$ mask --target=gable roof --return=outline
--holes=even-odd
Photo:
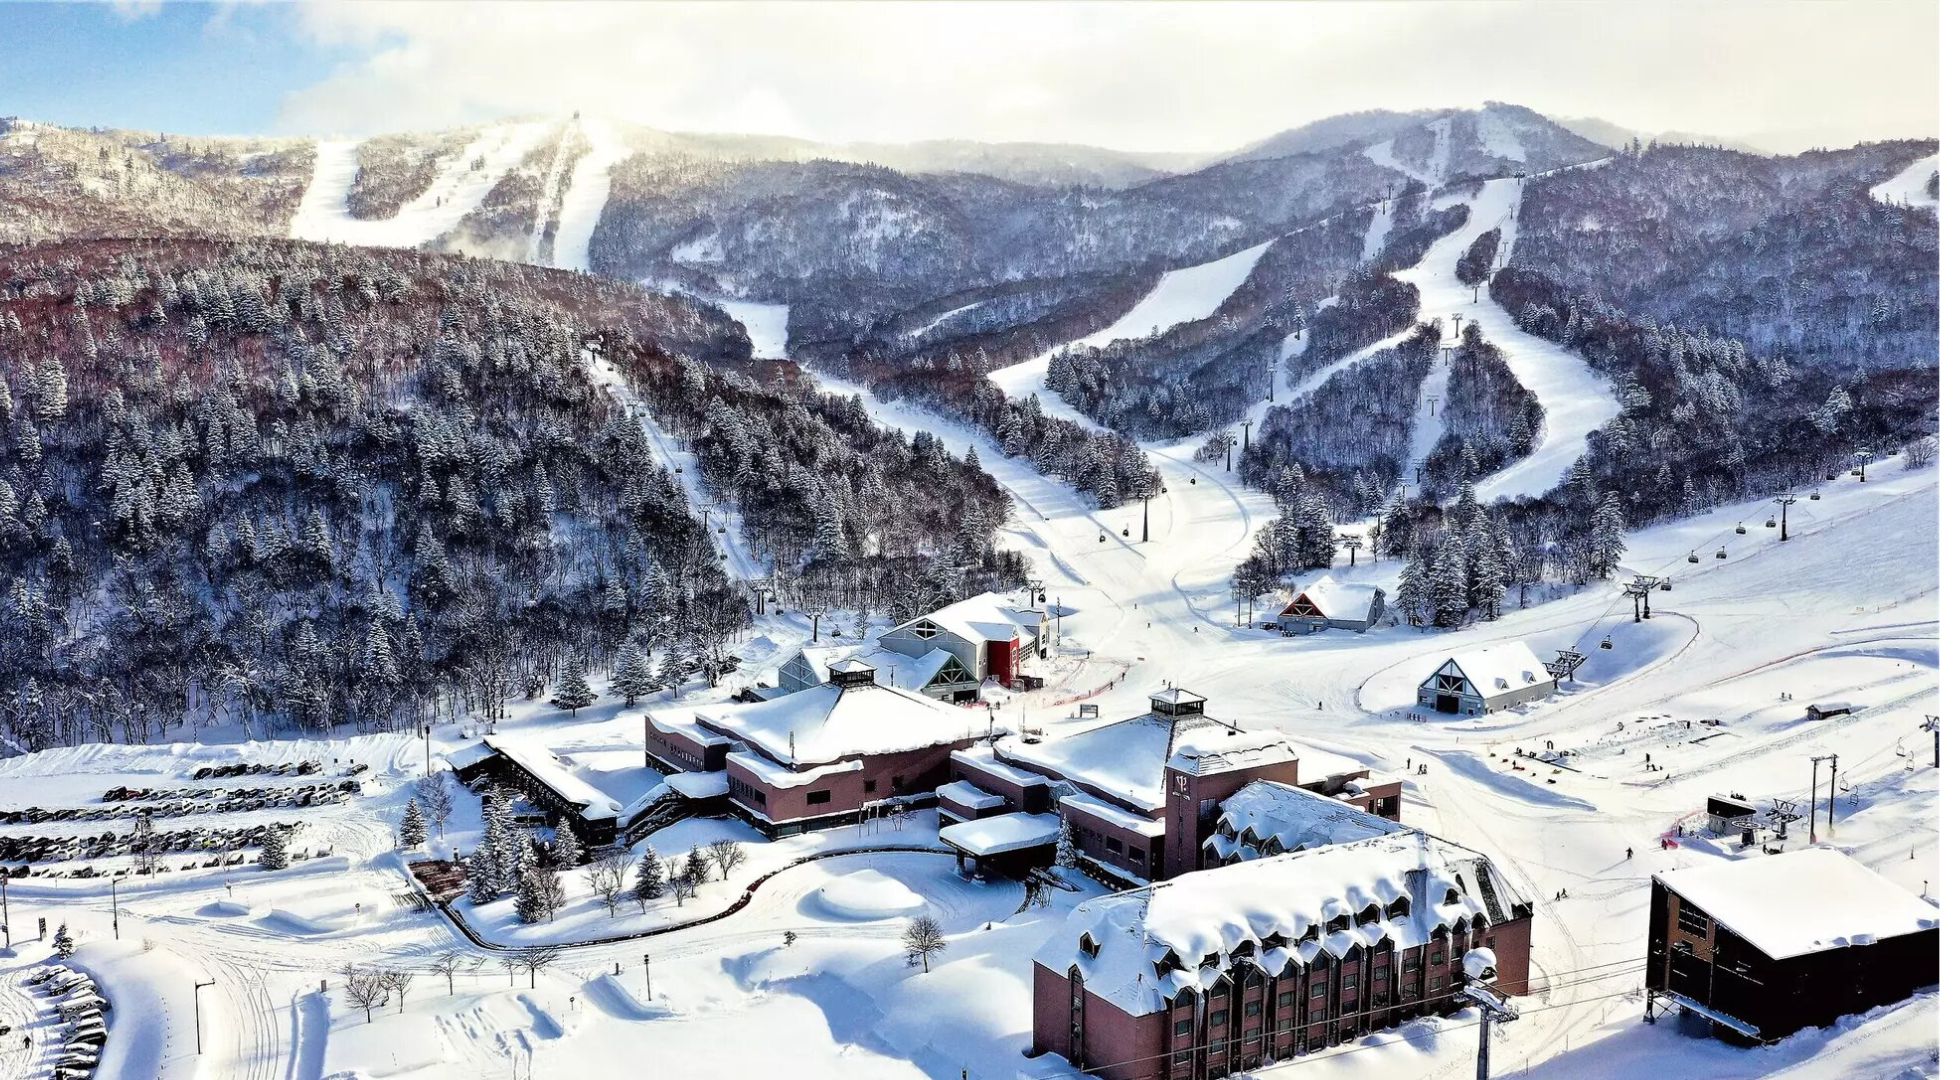
[[[977,645],[990,641],[1017,641],[1026,636],[1032,636],[1032,628],[1039,625],[1043,614],[1018,604],[1013,597],[1000,593],[984,593],[945,606],[896,626],[888,634],[896,634],[911,629],[921,622],[930,622],[940,630]]]
[[[1842,947],[1860,945],[1939,927],[1939,909],[1839,851],[1811,848],[1789,853],[1717,862],[1656,874],[1656,879],[1770,957],[1778,960]]]
[[[953,655],[942,649],[930,649],[916,657],[879,647],[860,645],[843,646],[815,646],[803,648],[796,657],[782,666],[787,667],[800,660],[818,683],[829,683],[831,668],[859,663],[874,669],[876,680],[901,689],[918,692],[928,685],[949,662],[958,663]]]
[[[1550,683],[1550,676],[1543,665],[1524,643],[1511,641],[1452,656],[1438,671],[1453,661],[1468,682],[1486,699],[1540,683]]]
[[[1275,730],[1238,730],[1198,713],[1172,717],[1155,711],[1039,742],[1018,738],[1002,739],[994,745],[999,759],[1045,771],[1140,812],[1154,814],[1165,807],[1165,770],[1168,765],[1196,774],[1296,758],[1293,745]]]
[[[1277,838],[1283,850],[1292,851],[1348,842],[1407,831],[1409,827],[1308,790],[1260,779],[1248,784],[1219,803],[1222,830],[1236,834],[1248,829],[1259,842]],[[1236,839],[1216,834],[1205,842],[1222,856],[1235,851]],[[1253,857],[1257,852],[1241,852],[1243,857]]]
[[[697,722],[741,740],[779,762],[802,767],[862,756],[904,752],[976,738],[986,733],[987,717],[916,693],[880,684],[840,687],[828,683],[762,702],[697,712]]]
[[[1369,622],[1374,613],[1374,605],[1383,594],[1378,586],[1366,583],[1342,581],[1326,574],[1301,591],[1281,614],[1290,617],[1312,617],[1316,615],[1335,621]]]

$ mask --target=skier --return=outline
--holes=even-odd
[[[1629,846],[1626,850],[1626,858],[1629,862],[1633,856],[1633,849]]]

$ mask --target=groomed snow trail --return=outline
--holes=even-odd
[[[742,517],[738,511],[715,500],[703,486],[695,456],[686,450],[656,422],[646,404],[628,384],[615,366],[594,352],[586,351],[584,355],[590,377],[626,409],[641,426],[658,461],[678,473],[677,478],[695,512],[710,511],[710,537],[724,555],[724,566],[729,576],[737,582],[761,580],[770,574],[766,561],[757,557],[748,547],[742,533]]]
[[[610,196],[611,170],[632,153],[611,123],[582,115],[577,123],[588,141],[588,149],[573,166],[561,205],[551,264],[559,268],[580,271],[590,271],[590,241]]]
[[[568,126],[558,140],[544,183],[542,195],[537,203],[527,260],[532,263],[541,263],[544,257],[543,242],[546,229],[554,219],[554,213],[562,198],[567,150],[573,130]]]
[[[1931,208],[1937,211],[1939,202],[1927,189],[1931,177],[1939,169],[1939,156],[1937,152],[1913,163],[1896,176],[1870,188],[1870,194],[1875,200],[1886,203],[1896,203],[1917,208]]]
[[[317,145],[314,174],[291,222],[290,235],[295,239],[365,246],[408,248],[423,246],[446,233],[480,205],[492,188],[544,139],[551,127],[545,123],[529,122],[488,128],[441,168],[428,188],[387,219],[357,219],[348,212],[346,200],[357,174],[357,141],[323,141]],[[480,158],[482,168],[471,167]]]
[[[1607,423],[1620,412],[1610,384],[1569,349],[1522,331],[1500,304],[1487,302],[1456,278],[1455,265],[1476,237],[1494,227],[1511,233],[1524,182],[1516,179],[1492,179],[1466,200],[1471,214],[1463,226],[1438,240],[1415,267],[1394,276],[1415,285],[1421,294],[1417,323],[1436,320],[1442,325],[1445,345],[1455,343],[1456,315],[1479,324],[1485,340],[1502,351],[1513,374],[1524,388],[1535,393],[1545,413],[1540,442],[1531,454],[1477,483],[1476,492],[1480,501],[1540,495],[1557,484],[1567,468],[1586,452],[1586,435]],[[1441,438],[1441,399],[1447,384],[1447,366],[1439,357],[1422,388],[1409,463],[1409,476]],[[1438,398],[1435,417],[1429,416],[1431,396]]]
[[[1178,325],[1210,317],[1241,286],[1273,241],[1268,240],[1213,261],[1168,272],[1135,306],[1104,329],[1046,351],[1029,360],[991,372],[990,377],[1010,397],[1021,398],[1033,393],[1040,401],[1045,412],[1078,423],[1091,431],[1108,430],[1071,406],[1044,385],[1049,362],[1054,355],[1075,346],[1100,348],[1119,340],[1149,337]]]

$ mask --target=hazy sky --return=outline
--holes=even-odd
[[[260,5],[0,6],[0,111],[64,122],[204,133],[361,133],[452,125],[519,113],[595,109],[662,128],[787,134],[826,140],[956,138],[1085,142],[1128,149],[1221,150],[1336,112],[1514,101],[1553,115],[1602,117],[1639,130],[1679,130],[1745,138],[1783,148],[1937,132],[1937,8],[1933,0],[1703,3],[1487,2],[1176,4],[789,3],[605,4],[312,3]]]

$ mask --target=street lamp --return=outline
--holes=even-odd
[[[646,997],[649,1003],[651,999],[650,966],[650,953],[643,953],[643,964],[646,982]]]
[[[196,1042],[196,1051],[200,1056],[202,1052],[201,1031],[201,990],[206,987],[215,985],[215,980],[194,983],[194,1027]]]

